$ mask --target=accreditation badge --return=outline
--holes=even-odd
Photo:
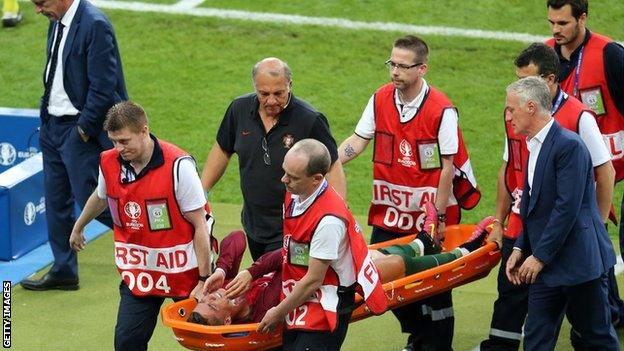
[[[309,251],[310,249],[309,244],[296,242],[292,238],[289,241],[289,251],[288,249],[289,257],[289,263],[293,265],[304,266],[308,267],[309,261]]]
[[[441,168],[441,163],[439,147],[437,140],[431,141],[417,142],[419,159],[420,161],[420,168],[424,170]]]
[[[580,95],[581,101],[593,111],[597,115],[602,115],[606,113],[601,87],[598,86],[596,87],[580,90]]]
[[[147,210],[150,229],[153,231],[171,229],[171,222],[166,198],[161,200],[150,200],[146,201]]]

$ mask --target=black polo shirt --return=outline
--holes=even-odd
[[[267,134],[258,113],[259,102],[254,92],[237,98],[231,103],[226,112],[217,134],[217,142],[225,152],[238,155],[239,161],[240,183],[244,203],[241,218],[245,232],[254,240],[261,243],[269,243],[281,240],[283,231],[282,224],[282,210],[285,194],[285,186],[280,182],[284,173],[282,165],[285,154],[295,142],[307,138],[314,138],[325,144],[331,155],[332,163],[336,161],[338,156],[336,143],[333,137],[326,117],[306,102],[292,95],[288,106],[283,110],[277,123]],[[270,165],[265,164],[262,138],[266,138]]]
[[[606,45],[603,52],[605,73],[604,73],[610,93],[617,109],[624,115],[624,48],[615,41]],[[565,59],[561,53],[561,46],[556,43],[554,48],[559,57],[560,64],[559,81],[565,80],[570,74],[574,74],[579,57],[580,49],[587,43],[591,36],[591,33],[587,28],[584,40],[582,45],[577,48],[570,56],[570,60]]]

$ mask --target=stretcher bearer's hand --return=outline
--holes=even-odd
[[[225,279],[225,273],[223,269],[217,268],[212,275],[209,276],[203,284],[203,287],[201,291],[203,296],[210,293],[222,287],[224,283]]]
[[[494,242],[498,245],[499,249],[502,249],[503,227],[502,223],[498,220],[495,220],[493,224],[492,229],[490,233],[487,237],[487,242]]]
[[[75,225],[70,236],[69,243],[70,247],[74,250],[78,252],[84,249],[86,245],[86,240],[84,236],[83,231],[82,229],[78,229]]]
[[[257,331],[260,333],[268,333],[274,331],[277,327],[283,320],[284,316],[280,315],[276,307],[272,307],[272,308],[268,310],[263,318],[259,324]]]
[[[438,227],[435,238],[438,245],[443,246],[440,244],[444,241],[445,237],[446,226],[444,222],[439,222]]]
[[[197,284],[195,287],[192,291],[190,295],[190,297],[194,297],[195,299],[199,301],[203,296],[202,292],[203,290],[204,282],[200,281],[199,280]]]
[[[249,290],[251,286],[252,278],[251,274],[246,270],[242,270],[244,271],[239,272],[235,278],[226,285],[226,294],[228,298],[235,298],[243,294]]]

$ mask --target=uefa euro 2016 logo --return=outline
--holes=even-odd
[[[400,144],[399,146],[401,154],[405,157],[411,157],[412,155],[412,149],[410,144],[404,139],[403,139]]]
[[[15,161],[17,156],[17,153],[15,148],[12,144],[3,142],[4,143],[0,143],[0,165],[4,166],[8,166],[12,165]]]
[[[28,202],[25,207],[24,212],[24,221],[27,226],[29,226],[33,224],[36,218],[37,211],[36,207],[33,202]]]
[[[139,204],[135,202],[131,201],[130,201],[125,204],[124,209],[125,212],[128,217],[135,220],[139,218],[141,214],[141,208]]]

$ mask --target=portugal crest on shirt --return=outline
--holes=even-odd
[[[288,133],[286,134],[284,134],[282,138],[282,142],[285,149],[290,149],[294,143],[294,137],[292,134]]]

